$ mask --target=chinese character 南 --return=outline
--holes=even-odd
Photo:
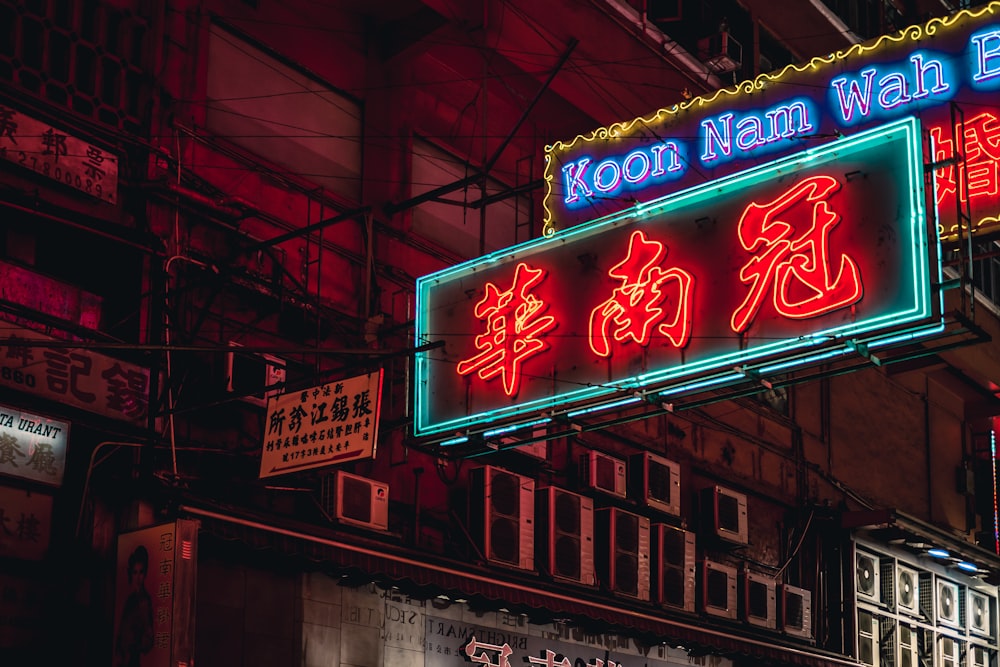
[[[808,178],[794,185],[773,201],[762,203],[752,202],[744,211],[738,226],[739,240],[745,251],[755,254],[741,267],[739,277],[749,288],[747,296],[731,316],[731,329],[740,334],[749,327],[769,294],[776,312],[785,318],[800,319],[818,316],[857,303],[863,296],[863,287],[858,264],[846,254],[831,258],[830,234],[841,218],[829,208],[828,198],[840,189],[840,183],[833,177],[820,175]],[[831,269],[831,263],[836,267],[836,274]]]
[[[96,395],[85,391],[80,387],[79,382],[81,378],[89,376],[92,368],[92,359],[88,356],[78,353],[64,353],[54,350],[48,350],[43,353],[47,363],[46,374],[48,388],[52,391],[61,394],[71,393],[74,397],[83,402],[90,403],[95,401]]]
[[[58,474],[55,466],[56,460],[51,444],[45,443],[39,443],[34,446],[29,460],[28,465],[38,471],[53,475]]]
[[[648,240],[643,231],[636,231],[631,235],[627,257],[608,271],[608,275],[620,281],[608,299],[593,309],[590,315],[589,339],[591,348],[598,356],[607,357],[611,352],[610,337],[619,342],[631,340],[642,346],[648,346],[652,337],[653,328],[668,339],[674,347],[681,348],[689,341],[691,328],[690,301],[694,280],[692,275],[683,269],[672,267],[665,270],[660,266],[669,251],[662,243]],[[669,318],[666,313],[665,306],[671,310]]]
[[[478,642],[473,635],[464,647],[464,651],[470,662],[487,666],[488,667],[511,667],[509,659],[513,651],[508,644],[497,645]],[[481,648],[483,652],[477,653]],[[496,659],[495,663],[492,658]]]
[[[109,409],[124,413],[128,417],[135,419],[145,415],[147,407],[147,376],[139,370],[124,370],[118,362],[100,374],[106,380],[108,389],[107,404]]]
[[[54,161],[58,163],[60,155],[67,155],[66,135],[56,133],[52,128],[42,133],[42,142],[44,149],[42,152],[43,155],[54,155]]]
[[[463,376],[477,371],[480,379],[489,380],[500,374],[506,395],[515,396],[519,389],[521,366],[528,357],[539,353],[550,346],[540,337],[556,326],[555,318],[544,314],[549,306],[529,291],[544,280],[546,273],[543,269],[533,269],[523,262],[517,265],[512,287],[503,291],[493,283],[487,283],[485,297],[475,305],[474,314],[486,323],[486,332],[475,337],[475,346],[480,352],[474,356],[459,362],[457,372]]]
[[[4,433],[0,435],[0,465],[8,463],[14,467],[18,467],[15,456],[23,457],[24,459],[25,455],[21,450],[15,437],[9,434]]]

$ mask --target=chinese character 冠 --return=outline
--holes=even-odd
[[[523,262],[517,265],[513,283],[510,289],[503,291],[492,282],[486,284],[484,298],[475,305],[474,314],[486,323],[486,332],[475,337],[475,347],[481,352],[458,363],[457,372],[463,376],[477,371],[480,379],[489,380],[500,374],[505,392],[508,396],[514,396],[519,389],[521,366],[526,359],[548,348],[549,344],[539,337],[557,326],[555,318],[544,314],[549,306],[528,291],[544,280],[546,273],[543,269],[533,269]]]
[[[677,348],[684,347],[689,342],[691,326],[690,303],[694,279],[688,271],[675,267],[664,270],[659,266],[669,252],[661,242],[648,240],[643,231],[636,231],[631,235],[627,257],[608,271],[608,275],[621,281],[620,285],[613,290],[611,297],[593,309],[590,315],[589,341],[592,351],[599,356],[608,357],[611,352],[610,336],[620,343],[630,339],[642,346],[648,346],[651,340],[653,327],[659,323],[657,331],[662,334]],[[674,316],[666,323],[664,305],[672,306]],[[676,286],[676,296],[670,293],[668,286]]]
[[[501,645],[489,644],[476,641],[474,634],[466,644],[463,649],[470,662],[484,665],[487,667],[511,667],[509,659],[513,651],[507,643]],[[493,662],[491,653],[496,653],[496,662]],[[476,652],[482,648],[482,652],[478,653]]]
[[[856,303],[863,297],[863,287],[858,264],[846,254],[840,254],[836,276],[832,275],[829,237],[832,229],[840,220],[840,216],[829,209],[828,198],[840,189],[840,183],[831,176],[814,176],[797,183],[774,200],[761,204],[753,201],[744,211],[738,226],[739,240],[744,250],[754,254],[740,270],[739,278],[750,287],[746,298],[732,314],[731,329],[740,334],[747,329],[762,305],[770,289],[774,309],[778,314],[791,319],[802,319],[819,316]]]

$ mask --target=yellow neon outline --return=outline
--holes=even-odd
[[[937,32],[965,19],[976,19],[987,14],[994,14],[1000,11],[1000,2],[995,1],[975,9],[963,9],[950,16],[933,18],[925,24],[910,26],[893,35],[881,35],[873,44],[854,44],[845,51],[840,51],[821,57],[815,57],[804,65],[790,64],[777,73],[765,73],[732,87],[717,90],[708,97],[701,96],[686,100],[669,108],[658,109],[649,117],[639,117],[629,121],[619,121],[605,127],[600,127],[585,135],[580,134],[567,142],[559,141],[545,147],[545,168],[543,176],[545,191],[543,198],[543,236],[551,238],[557,231],[553,221],[553,214],[548,205],[552,192],[552,181],[554,177],[550,170],[553,163],[552,154],[556,151],[568,151],[579,142],[587,142],[619,138],[632,132],[636,125],[661,123],[667,117],[697,106],[707,105],[726,95],[748,94],[764,88],[771,82],[776,82],[789,72],[800,73],[852,56],[858,56],[881,48],[883,44],[900,43],[906,40],[916,41],[922,38],[934,36]],[[985,218],[975,225],[977,229],[985,225],[987,220],[1000,222],[997,218]]]

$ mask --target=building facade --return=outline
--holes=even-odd
[[[1000,651],[995,420],[1000,415],[996,222],[1000,153],[988,99],[1000,48],[1000,3],[955,8],[944,2],[821,2],[598,0],[494,0],[290,1],[0,0],[0,371],[0,654],[6,664],[407,666],[508,665],[750,665],[996,667]],[[699,196],[690,237],[721,270],[734,255],[706,235],[728,219],[711,211],[742,191],[814,176],[801,154],[839,168],[854,139],[912,118],[911,212],[899,215],[867,152],[839,187],[856,195],[864,290],[823,310],[855,326],[868,300],[905,281],[885,249],[911,245],[929,270],[913,279],[927,295],[919,321],[895,314],[864,335],[795,330],[829,354],[821,359],[793,346],[750,357],[758,331],[733,316],[735,353],[692,374],[641,384],[655,355],[642,350],[619,380],[607,309],[601,342],[560,357],[559,371],[526,365],[522,379],[583,397],[534,407],[505,368],[455,352],[502,330],[460,330],[457,315],[515,292],[475,277],[600,229],[624,228],[653,202],[669,214]],[[570,257],[559,312],[585,315],[595,267],[615,277],[608,234]],[[680,310],[667,335],[688,367],[708,336],[680,332]],[[816,235],[794,241],[802,263],[772,270],[816,274]],[[428,296],[457,272],[463,281],[445,309]],[[589,353],[608,360],[603,378],[573,375]],[[455,426],[438,426],[435,401],[459,406]],[[887,218],[904,216],[915,235],[902,244]],[[837,127],[822,122],[823,99],[843,111]],[[444,390],[428,391],[441,367],[456,368]],[[519,319],[547,332],[541,310]],[[685,286],[680,268],[656,284]],[[638,294],[626,278],[619,297]]]

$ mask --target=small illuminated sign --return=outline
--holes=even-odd
[[[260,472],[262,478],[374,457],[377,443],[383,372],[379,370],[365,375],[349,378],[299,391],[289,392],[268,399]]]
[[[816,355],[836,355],[859,342],[874,348],[891,332],[928,325],[940,316],[931,295],[931,235],[925,210],[919,126],[914,119],[905,119],[610,215],[419,279],[417,285],[417,344],[443,341],[445,346],[421,353],[416,362],[415,431],[419,437],[493,430],[499,424],[539,419],[539,414],[649,397],[658,401],[724,379],[734,368],[755,363],[764,373],[813,362]]]
[[[56,486],[62,485],[65,468],[66,449],[70,426],[68,422],[53,419],[0,404],[0,474],[36,481]]]
[[[747,168],[823,144],[842,136],[904,117],[916,117],[931,137],[922,152],[923,162],[935,164],[939,187],[934,195],[942,240],[952,242],[958,238],[958,219],[969,217],[964,234],[1000,233],[1000,117],[995,106],[1000,85],[1000,2],[964,11],[892,35],[771,74],[628,121],[619,122],[547,147],[545,209],[547,234],[624,209],[636,202],[650,201]]]

